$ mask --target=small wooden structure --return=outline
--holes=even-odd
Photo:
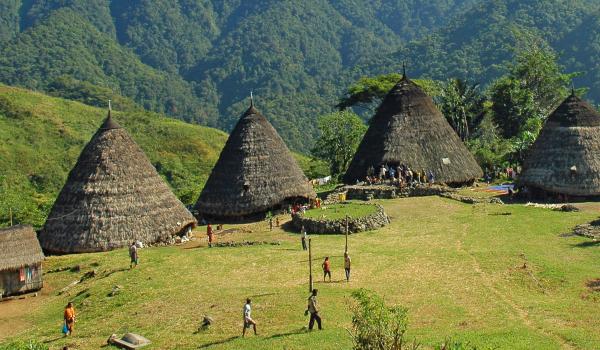
[[[42,263],[44,256],[35,232],[31,226],[24,226],[21,225],[8,228],[0,229],[0,297],[5,297],[39,290],[43,287],[42,274]]]

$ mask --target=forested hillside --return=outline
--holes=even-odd
[[[600,101],[597,79],[600,75],[600,41],[599,2],[594,0],[428,0],[306,0],[302,1],[280,0],[247,1],[237,0],[5,0],[0,2],[0,82],[48,91],[73,99],[73,89],[64,82],[85,82],[130,98],[145,108],[188,121],[230,130],[239,114],[247,106],[249,91],[254,91],[258,106],[266,113],[291,148],[302,151],[310,150],[317,134],[316,117],[332,110],[346,87],[362,76],[399,71],[402,61],[408,61],[410,75],[443,80],[455,77],[485,84],[504,73],[502,63],[510,59],[522,36],[538,38],[561,54],[560,59],[568,71],[584,72],[576,81],[576,85],[594,87],[587,96]]]

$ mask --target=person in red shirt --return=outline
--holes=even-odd
[[[208,245],[210,247],[212,247],[213,237],[214,235],[212,227],[210,223],[208,223],[207,227]]]
[[[331,273],[330,262],[329,257],[325,257],[325,259],[322,265],[324,274],[324,283],[327,275],[328,277],[329,275],[329,280],[331,283]]]

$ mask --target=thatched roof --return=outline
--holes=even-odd
[[[21,267],[38,263],[44,260],[44,255],[37,238],[36,234],[31,226],[18,225],[7,228],[0,229],[0,270],[13,269],[17,269]]]
[[[434,104],[432,99],[418,86],[404,75],[386,96],[371,121],[368,129],[344,177],[345,182],[351,184],[366,177],[368,168],[372,166],[376,168],[382,164],[395,165],[404,164],[415,170],[432,170],[436,181],[451,184],[469,183],[482,175],[482,171],[471,154]]]
[[[524,163],[522,172],[519,177],[520,184],[550,192],[579,196],[595,196],[600,194],[600,115],[593,107],[573,93],[549,116],[544,125],[540,134],[531,149],[527,158]]]
[[[77,253],[109,250],[128,245],[134,240],[139,240],[147,244],[163,241],[180,232],[187,226],[196,224],[196,220],[177,198],[159,175],[145,154],[124,129],[112,119],[110,111],[108,117],[83,150],[75,166],[71,171],[63,188],[60,193],[40,234],[39,238],[42,246],[46,251],[54,253]]]
[[[251,104],[250,108],[244,113],[231,133],[209,178],[196,204],[196,208],[202,217],[232,219],[240,218],[262,213],[279,205],[287,199],[300,198],[315,198],[316,195],[311,185],[281,138],[276,131],[263,115]]]

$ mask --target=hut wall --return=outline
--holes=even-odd
[[[20,294],[40,290],[43,286],[42,271],[42,267],[41,263],[27,266],[17,269],[8,269],[0,271],[0,295],[3,297]]]

